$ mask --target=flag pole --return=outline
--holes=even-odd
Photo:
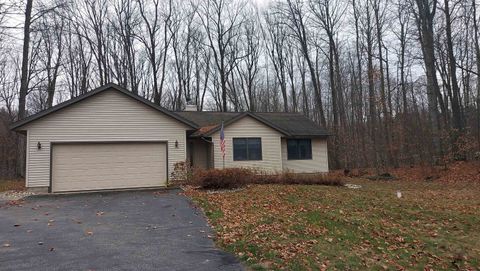
[[[222,154],[222,166],[224,170],[225,168],[225,142],[224,129],[224,125],[223,120],[221,124],[220,139],[221,142],[220,142]]]
[[[224,144],[223,148],[222,161],[223,169],[225,169],[225,141],[222,143]],[[222,133],[224,133],[223,128],[223,121],[222,124]],[[224,135],[222,136],[224,137]],[[222,139],[224,140],[226,139]]]

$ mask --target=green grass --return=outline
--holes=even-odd
[[[469,269],[478,270],[480,255],[480,184],[420,182],[350,180],[363,186],[359,190],[340,187],[313,186],[263,185],[251,186],[244,190],[230,193],[209,194],[197,191],[187,193],[201,206],[217,231],[217,244],[231,252],[236,254],[253,269],[317,270],[325,268],[329,270],[420,270],[431,268],[435,270]],[[402,191],[403,197],[397,199],[395,191]]]

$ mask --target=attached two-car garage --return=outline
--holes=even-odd
[[[86,93],[15,123],[11,128],[26,136],[26,187],[30,190],[38,192],[54,192],[96,191],[119,189],[164,187],[168,185],[170,172],[174,172],[175,165],[186,160],[187,131],[195,130],[197,126],[178,115],[131,92],[113,84],[109,84]]]
[[[52,192],[63,192],[97,190],[112,189],[139,188],[144,188],[166,186],[167,178],[167,148],[165,142],[108,142],[106,143],[70,143],[52,144],[51,181],[51,188]]]

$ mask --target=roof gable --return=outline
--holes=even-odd
[[[224,127],[226,127],[246,117],[250,117],[271,128],[283,134],[289,136],[288,132],[281,128],[268,122],[264,119],[252,113],[248,112],[244,112],[225,122],[224,123]],[[215,128],[209,130],[205,135],[205,136],[209,136],[213,134],[221,129],[221,125],[219,125]]]
[[[221,124],[223,121],[225,127],[247,116],[248,116],[281,133],[288,137],[323,137],[331,135],[328,131],[303,115],[298,113],[278,112],[272,112],[268,113],[262,112],[213,112],[203,111],[197,112],[177,112],[182,116],[197,124],[201,128],[190,135],[193,137],[210,136],[221,129]]]
[[[77,103],[95,95],[103,92],[109,90],[114,90],[119,92],[135,100],[167,115],[188,126],[196,129],[198,126],[194,123],[160,106],[153,103],[148,100],[133,93],[113,83],[110,83],[95,89],[59,104],[23,119],[15,122],[10,126],[10,129],[17,130],[21,130],[20,128],[32,122],[51,114],[61,110],[69,106]]]

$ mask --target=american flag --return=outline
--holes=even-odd
[[[223,121],[221,125],[220,136],[220,146],[223,157],[224,159],[225,157],[225,143],[224,128]]]

